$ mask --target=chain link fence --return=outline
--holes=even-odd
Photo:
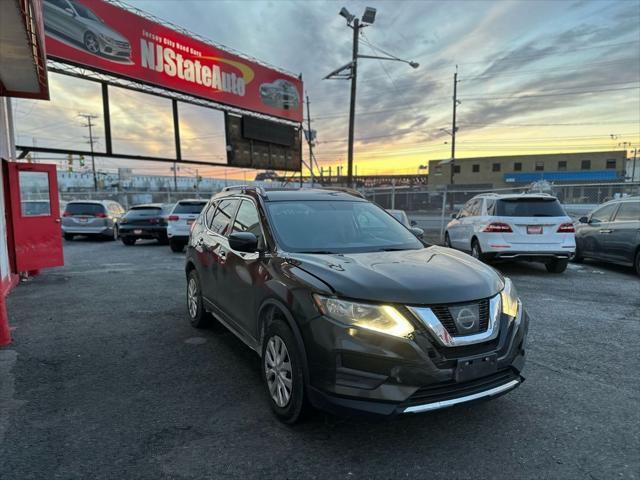
[[[611,199],[640,194],[640,182],[553,185],[545,181],[523,187],[493,189],[465,189],[457,187],[444,189],[425,186],[408,186],[368,188],[363,191],[365,197],[386,209],[404,210],[410,219],[425,231],[425,239],[433,243],[439,243],[443,240],[444,229],[452,214],[457,213],[464,204],[473,197],[481,193],[496,193],[500,194],[519,193],[546,193],[556,196],[562,204],[568,215],[575,219],[587,214],[601,204]]]

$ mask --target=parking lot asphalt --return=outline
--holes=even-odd
[[[362,418],[339,418],[316,412],[298,427],[283,426],[272,416],[261,384],[257,356],[221,326],[200,332],[190,327],[186,317],[183,256],[151,241],[127,248],[119,242],[80,240],[65,243],[66,266],[46,271],[16,288],[7,299],[15,343],[0,351],[0,479],[82,479],[325,478],[516,479],[524,478],[577,479],[640,478],[640,279],[627,269],[592,263],[573,265],[562,275],[551,275],[540,265],[517,264],[497,266],[514,280],[531,318],[524,384],[517,390],[494,401],[426,414],[381,421]]]

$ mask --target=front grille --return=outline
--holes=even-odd
[[[449,305],[437,305],[430,307],[433,312],[450,335],[456,336],[460,333],[457,328],[454,320],[449,309]],[[479,330],[473,334],[484,332],[487,330],[489,321],[489,299],[483,299],[478,302],[479,312]]]
[[[407,406],[423,404],[449,400],[482,392],[498,387],[516,379],[521,379],[513,370],[508,369],[489,376],[462,383],[457,383],[453,381],[444,384],[440,384],[423,387],[418,390],[406,400],[405,405]]]
[[[118,47],[124,49],[129,49],[130,47],[130,46],[128,42],[114,41],[114,44]]]

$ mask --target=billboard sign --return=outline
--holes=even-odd
[[[228,114],[226,118],[226,125],[228,152],[228,165],[233,167],[272,170],[300,171],[302,163],[302,153],[301,130],[288,125],[248,116],[239,116]]]
[[[302,122],[302,83],[299,78],[265,66],[184,34],[103,0],[43,0],[47,57],[159,87],[191,95],[227,105],[298,122]]]

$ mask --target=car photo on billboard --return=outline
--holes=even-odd
[[[131,51],[131,46],[127,38],[105,24],[105,22],[90,9],[76,0],[44,0],[44,21],[47,32],[54,35],[59,39],[68,43],[75,48],[83,49],[89,53],[113,60],[119,60],[130,61]]]
[[[300,101],[297,89],[291,82],[283,79],[278,79],[270,83],[264,83],[260,85],[260,94],[262,102],[266,105],[287,110],[292,109],[297,109]]]

